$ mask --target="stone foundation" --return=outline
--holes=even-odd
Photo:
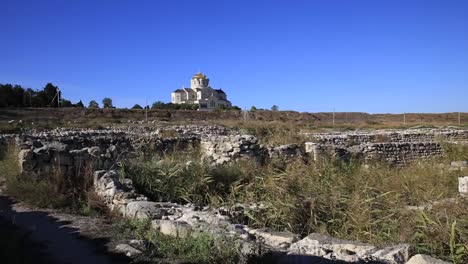
[[[110,169],[118,162],[123,162],[133,157],[145,155],[150,156],[178,151],[185,151],[199,148],[203,160],[211,164],[223,164],[242,159],[253,160],[262,164],[273,160],[315,162],[325,158],[340,159],[348,162],[352,157],[361,159],[368,163],[383,161],[396,166],[403,166],[416,160],[429,160],[440,156],[444,153],[441,145],[436,141],[416,141],[424,138],[433,140],[438,137],[444,137],[451,140],[464,140],[468,132],[464,130],[460,131],[447,131],[431,132],[427,136],[422,132],[389,132],[385,135],[387,140],[397,140],[393,142],[374,142],[381,134],[346,134],[341,135],[333,134],[313,134],[318,142],[307,142],[303,144],[290,144],[279,146],[268,146],[259,144],[259,140],[251,135],[238,134],[223,127],[213,126],[174,126],[161,128],[135,127],[99,130],[85,129],[58,129],[40,132],[32,131],[18,135],[5,135],[0,138],[0,148],[5,149],[6,144],[14,137],[19,151],[19,161],[23,172],[32,175],[47,174],[60,169],[60,172],[71,176],[80,174],[83,170],[90,167],[94,169]],[[171,137],[161,136],[170,133]],[[401,140],[410,140],[405,143]]]
[[[277,252],[288,254],[317,256],[332,260],[339,260],[349,263],[366,262],[396,264],[405,264],[409,257],[409,245],[404,244],[382,248],[367,244],[353,241],[342,240],[320,234],[314,233],[302,239],[298,235],[288,232],[276,232],[266,228],[253,229],[241,224],[233,224],[230,218],[217,209],[208,207],[200,208],[189,204],[185,205],[163,202],[151,202],[147,197],[137,194],[130,179],[120,179],[115,171],[95,171],[94,176],[94,185],[95,191],[103,200],[110,209],[119,213],[125,217],[133,219],[150,219],[153,228],[166,235],[178,237],[185,237],[196,236],[198,232],[205,232],[219,239],[231,239],[235,245],[239,246],[244,260],[251,256]]]

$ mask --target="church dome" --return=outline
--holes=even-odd
[[[206,75],[200,72],[199,72],[193,76],[192,79],[207,79]]]

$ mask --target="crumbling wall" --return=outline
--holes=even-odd
[[[111,130],[78,130],[58,129],[49,131],[25,133],[17,136],[16,141],[19,151],[18,157],[20,167],[22,172],[31,176],[40,176],[58,172],[66,176],[73,176],[82,174],[87,169],[110,169],[115,166],[117,162],[125,161],[132,157],[136,157],[145,153],[162,154],[178,150],[184,150],[190,148],[196,148],[199,144],[199,138],[195,136],[185,136],[169,138],[161,138],[153,131],[130,131],[128,132],[110,129]]]
[[[386,143],[373,143],[365,146],[362,153],[365,161],[384,161],[393,165],[402,166],[414,160],[426,160],[442,156],[443,150],[440,144],[436,142],[388,142]]]
[[[351,132],[317,133],[311,133],[307,134],[314,142],[328,145],[332,145],[346,147],[357,145],[373,143],[392,142],[399,143],[412,142],[445,141],[468,142],[468,130],[432,129],[411,129],[407,130],[379,130],[371,132]]]
[[[16,141],[19,151],[19,160],[22,170],[26,173],[33,175],[45,174],[60,170],[60,172],[70,176],[79,175],[87,166],[96,169],[111,169],[117,162],[141,155],[154,155],[200,148],[203,160],[213,164],[222,164],[242,159],[254,160],[262,164],[271,160],[278,159],[286,161],[296,160],[311,161],[317,161],[322,158],[335,158],[347,161],[353,156],[363,158],[365,162],[384,161],[393,165],[402,166],[416,160],[425,160],[443,155],[443,149],[436,139],[443,137],[447,139],[463,141],[468,135],[468,131],[463,130],[431,131],[428,135],[424,135],[424,131],[394,132],[369,134],[316,134],[317,142],[307,142],[303,144],[290,144],[278,146],[268,146],[259,144],[259,140],[251,135],[242,135],[219,126],[193,126],[153,127],[110,128],[103,130],[81,129],[56,129],[48,131],[31,131],[17,136]],[[172,130],[176,134],[172,137],[161,137],[163,129]],[[12,136],[1,136],[0,141],[0,149],[7,144],[7,139]],[[414,141],[418,139],[426,139],[429,141]]]
[[[235,135],[223,136],[225,135],[218,136],[215,135],[202,138],[201,145],[202,158],[206,161],[216,164],[222,164],[243,158],[249,158],[254,159],[260,162],[264,161],[267,155],[265,148],[258,143],[258,139],[251,135]]]

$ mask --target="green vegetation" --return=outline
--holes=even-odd
[[[374,163],[371,167],[362,166],[358,159],[347,163],[336,160],[324,160],[320,162],[308,164],[301,162],[291,163],[285,166],[283,162],[272,162],[263,166],[251,162],[243,161],[227,166],[210,167],[192,160],[199,160],[192,155],[180,153],[136,162],[122,170],[133,179],[137,189],[156,200],[161,200],[219,206],[223,205],[229,207],[238,203],[250,204],[255,203],[263,205],[264,209],[247,211],[245,216],[236,220],[255,228],[268,227],[278,230],[286,230],[303,235],[313,232],[318,232],[346,239],[357,240],[379,245],[385,245],[405,242],[411,244],[413,252],[430,254],[457,263],[465,263],[468,259],[468,201],[457,197],[457,178],[462,175],[460,171],[450,171],[446,168],[439,166],[439,162],[446,163],[449,156],[454,161],[467,156],[468,147],[456,146],[446,146],[447,157],[425,163],[416,163],[403,168],[396,168]],[[436,201],[443,201],[448,198],[452,198],[451,202],[443,202],[433,205],[431,210],[409,210],[408,206],[426,205]]]
[[[112,101],[112,99],[107,97],[102,100],[103,106],[103,108],[114,108]]]
[[[130,109],[141,110],[144,108],[138,104],[136,104]]]
[[[85,168],[84,172],[78,177],[71,179],[64,176],[59,170],[52,173],[47,177],[37,178],[32,175],[24,175],[20,174],[17,158],[17,150],[10,146],[0,158],[0,177],[4,178],[7,186],[7,194],[29,204],[42,208],[56,208],[64,211],[78,213],[86,215],[94,215],[102,213],[106,208],[93,192],[89,192],[92,182],[92,168]]]
[[[206,232],[194,233],[190,236],[186,237],[172,237],[164,235],[152,228],[150,222],[146,220],[121,220],[118,225],[116,233],[123,238],[142,239],[149,243],[148,250],[151,254],[160,258],[178,260],[184,263],[238,263],[238,250],[233,241],[228,238],[215,238]]]
[[[70,101],[63,99],[59,102],[61,92],[58,87],[53,85],[52,83],[48,83],[43,89],[42,91],[36,91],[29,88],[25,89],[19,85],[4,84],[0,84],[0,108],[3,107],[58,107],[60,106],[65,107],[69,107],[73,106]]]
[[[176,110],[196,110],[200,107],[199,106],[198,104],[181,104],[165,103],[161,101],[156,101],[158,102],[153,103],[151,107],[151,109],[157,109]]]

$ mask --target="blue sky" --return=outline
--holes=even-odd
[[[191,1],[175,0],[158,1],[90,0],[73,1],[63,0],[0,0],[0,83],[14,83],[40,90],[48,81],[58,85],[66,98],[76,101],[81,99],[86,103],[92,99],[100,101],[107,96],[112,98],[117,107],[126,107],[160,100],[168,102],[172,91],[184,85],[188,87],[191,76],[200,70],[207,74],[213,87],[224,89],[233,103],[243,108],[253,106],[268,108],[275,104],[284,109],[303,111],[356,111],[379,113],[468,111],[468,0],[383,0],[379,1],[343,0],[238,0],[234,1],[206,0]]]

